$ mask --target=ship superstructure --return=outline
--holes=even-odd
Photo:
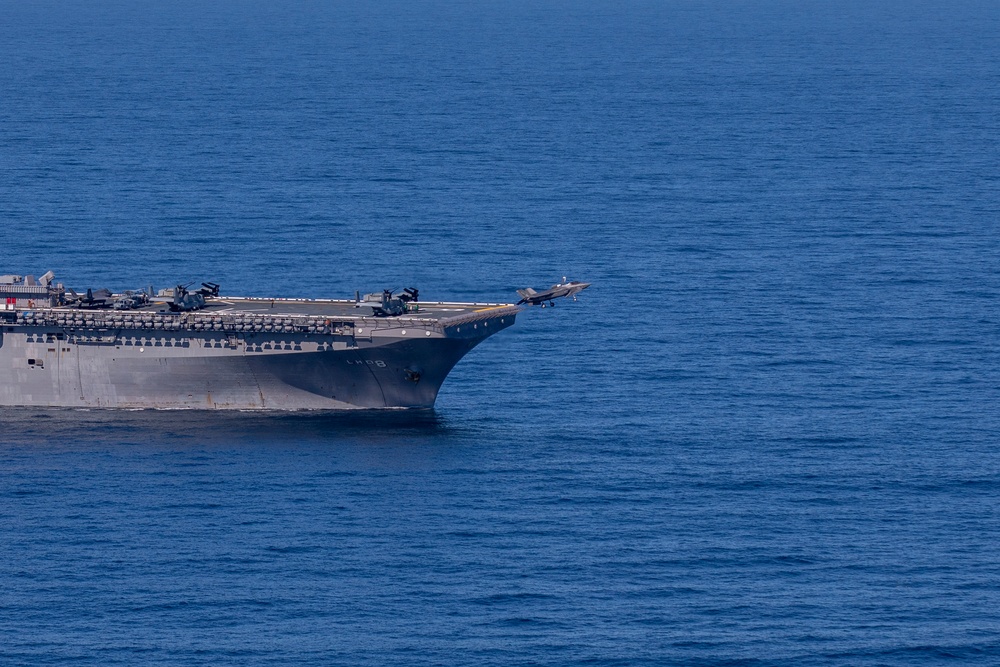
[[[22,309],[33,309],[37,307],[54,307],[62,304],[65,290],[62,284],[53,284],[54,275],[51,271],[37,279],[33,276],[4,275],[0,277],[0,309],[7,312]]]
[[[219,285],[206,283],[196,291],[184,286],[158,292],[67,291],[50,272],[41,277],[7,275],[0,280],[0,405],[120,408],[175,408],[269,410],[432,407],[446,375],[467,352],[491,335],[512,325],[520,308],[510,303],[459,303],[419,301],[416,289],[396,295],[389,291],[348,300],[231,297],[219,295]]]

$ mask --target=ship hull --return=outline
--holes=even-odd
[[[237,334],[149,331],[118,332],[101,336],[77,336],[61,328],[7,327],[0,337],[0,405],[90,408],[131,408],[238,410],[331,410],[432,407],[444,381],[456,362],[488,336],[513,323],[514,317],[510,315],[486,333],[485,328],[414,330],[371,336],[306,336],[295,334]]]

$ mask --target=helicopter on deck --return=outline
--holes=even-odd
[[[167,304],[171,312],[188,312],[201,309],[206,306],[206,300],[211,297],[216,297],[219,295],[220,285],[215,283],[205,282],[199,290],[191,291],[188,289],[193,283],[185,285],[177,285],[173,291],[173,299]]]

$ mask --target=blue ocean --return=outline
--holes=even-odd
[[[1000,664],[1000,67],[1000,4],[974,0],[652,0],[175,2],[33,0],[0,3],[0,273],[55,274],[70,287],[127,289],[211,280],[233,295],[335,298],[412,285],[428,300],[513,301],[517,287],[546,287],[566,277],[594,283],[578,300],[526,312],[455,367],[432,411],[286,414],[0,409],[0,665],[707,665],[752,666]]]

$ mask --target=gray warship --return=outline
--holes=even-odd
[[[237,297],[220,295],[219,284],[181,285],[154,293],[153,288],[115,293],[106,289],[78,293],[55,281],[52,271],[42,276],[0,275],[0,405],[46,407],[265,410],[329,410],[432,407],[444,380],[457,362],[484,339],[512,325],[522,306],[508,303],[421,302],[416,288],[355,296],[354,300]],[[529,290],[529,306],[563,296],[573,296],[589,284],[564,282],[541,293]]]

